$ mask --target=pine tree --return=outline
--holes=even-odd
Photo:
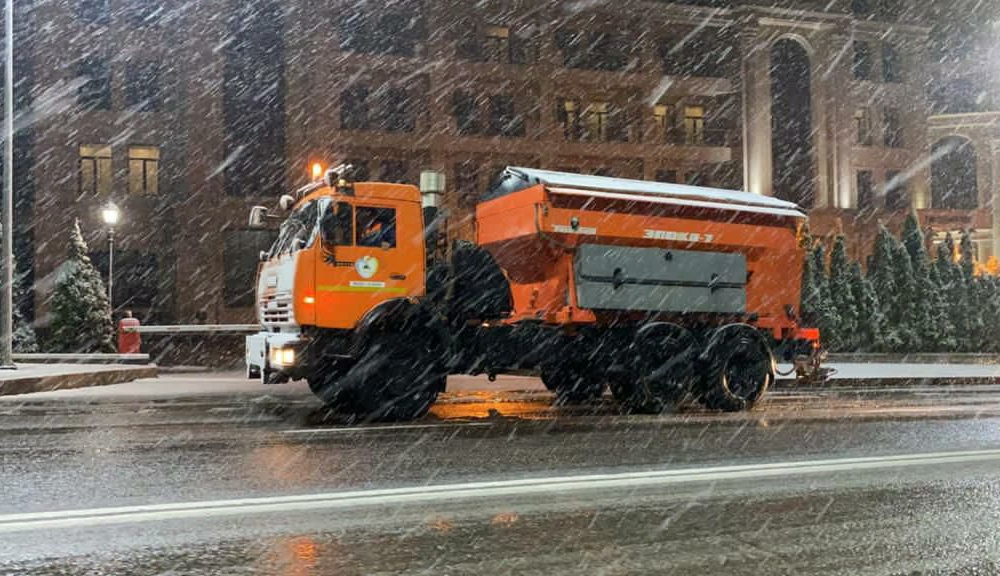
[[[971,237],[970,233],[967,229],[963,229],[961,233],[959,248],[961,260],[960,261],[960,267],[966,282],[974,276],[975,264],[975,259]]]
[[[851,350],[857,347],[858,314],[854,296],[851,285],[850,266],[846,250],[846,244],[844,236],[839,234],[835,240],[831,256],[828,282],[831,306],[836,315],[834,319],[836,326],[830,345],[831,350]]]
[[[943,283],[939,276],[939,269],[937,265],[930,267],[930,284],[935,290],[929,302],[929,314],[935,333],[934,338],[930,340],[924,339],[924,351],[933,352],[951,352],[958,349],[958,343],[956,338],[955,329],[951,319],[949,298],[942,286],[947,280]],[[941,248],[937,257],[941,257]]]
[[[885,345],[883,332],[885,321],[878,298],[870,282],[863,276],[860,263],[854,262],[850,270],[850,284],[858,316],[858,325],[856,345],[857,349],[863,351],[869,351],[883,349]]]
[[[868,271],[868,278],[881,306],[881,313],[885,319],[882,344],[879,349],[886,350],[900,350],[903,345],[896,324],[899,317],[898,311],[897,276],[894,262],[897,254],[895,248],[896,240],[884,225],[880,225],[870,260]]]
[[[810,275],[809,284],[810,290],[808,310],[810,314],[807,321],[820,329],[821,338],[826,342],[835,343],[840,342],[840,336],[838,330],[840,320],[837,311],[833,305],[830,296],[829,284],[826,273],[826,263],[825,252],[822,244],[817,243],[811,254],[808,267]]]
[[[15,260],[13,295],[14,302],[13,315],[14,330],[13,335],[13,347],[16,352],[36,352],[38,348],[36,335],[33,325],[24,316],[19,305],[30,297],[25,286],[26,275],[19,272]]]
[[[938,246],[937,257],[934,264],[939,283],[939,289],[950,323],[953,328],[956,346],[955,351],[969,351],[971,347],[969,338],[970,324],[970,304],[968,284],[964,281],[962,268],[955,262],[955,244],[951,235],[947,234],[944,241]]]
[[[913,270],[909,253],[904,245],[900,244],[895,247],[895,257],[893,262],[896,284],[896,299],[891,309],[890,322],[898,341],[894,341],[895,351],[900,352],[908,352],[919,350],[921,344],[918,339],[915,323],[916,299],[916,289]]]
[[[931,276],[931,267],[923,235],[915,212],[910,212],[904,223],[901,239],[911,260],[914,293],[912,304],[909,311],[911,328],[916,339],[913,345],[914,351],[933,351],[937,346],[940,335],[936,320],[936,307],[938,303],[938,289]]]
[[[80,231],[79,222],[75,220],[70,237],[68,258],[61,266],[52,300],[52,334],[49,346],[54,352],[113,352],[115,335],[110,305],[103,281],[87,255],[88,249]]]

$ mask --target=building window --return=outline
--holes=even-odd
[[[661,39],[658,43],[657,50],[663,75],[679,76],[725,77],[731,68],[728,64],[732,61],[735,48],[732,38],[722,31],[703,30]]]
[[[276,230],[230,230],[225,233],[224,241],[223,262],[224,302],[227,307],[250,307],[254,305],[255,285],[256,275],[260,259],[260,252],[269,250],[278,235]]]
[[[653,107],[653,119],[662,140],[667,141],[674,141],[677,129],[674,106],[660,104]]]
[[[508,137],[524,136],[525,130],[523,118],[516,113],[514,99],[510,95],[498,94],[489,97],[488,103],[489,111],[489,117],[488,126],[490,134]]]
[[[423,37],[423,20],[418,16],[421,12],[414,2],[405,9],[384,10],[385,6],[380,6],[379,17],[360,11],[368,7],[363,4],[356,4],[353,10],[358,10],[352,13],[350,8],[337,12],[337,23],[341,50],[365,53],[382,54],[411,57],[415,55],[416,45]]]
[[[882,51],[883,80],[888,83],[898,83],[903,81],[904,75],[902,58],[892,44],[883,44]]]
[[[384,93],[379,111],[381,118],[379,129],[389,132],[413,132],[415,125],[415,113],[407,91],[403,88],[390,88]]]
[[[896,170],[888,170],[885,176],[885,207],[887,211],[896,212],[900,212],[909,208],[909,199],[905,181],[900,177],[900,171]]]
[[[128,107],[133,107],[142,112],[154,111],[158,109],[160,102],[160,64],[151,61],[140,63],[131,63],[127,66],[126,73],[125,100]]]
[[[857,172],[856,176],[857,198],[857,207],[862,210],[869,209],[874,207],[874,192],[873,175],[870,170],[862,170]]]
[[[150,146],[130,146],[129,151],[129,193],[137,195],[154,195],[158,193],[159,164],[160,152],[158,147]]]
[[[586,139],[592,141],[604,141],[608,139],[609,104],[605,102],[592,102],[587,106],[585,115],[586,123]]]
[[[81,145],[79,149],[79,192],[81,196],[97,196],[102,197],[111,195],[113,180],[111,147],[104,145]]]
[[[82,78],[83,82],[78,89],[77,96],[78,104],[91,109],[106,110],[111,110],[111,71],[106,58],[95,56],[88,56],[77,63],[76,75]]]
[[[692,145],[701,145],[704,143],[705,131],[705,110],[703,106],[685,106],[684,126],[685,132],[685,144]]]
[[[872,61],[871,48],[869,43],[864,41],[853,41],[854,56],[852,69],[853,77],[858,80],[866,80],[870,79],[872,70]]]
[[[883,131],[884,146],[892,148],[900,148],[904,146],[903,139],[903,132],[901,116],[899,109],[895,108],[885,108],[883,111]]]
[[[589,33],[572,30],[560,30],[556,35],[556,43],[563,56],[563,65],[569,68],[573,68],[614,71],[624,69],[628,62],[627,51],[620,36],[602,32]]]
[[[452,101],[452,111],[456,127],[456,132],[460,135],[469,135],[478,134],[481,130],[479,114],[479,107],[477,102],[475,96],[468,92],[462,91],[458,91],[453,94]]]
[[[969,140],[961,137],[954,136],[944,138],[935,143],[932,148],[931,179],[931,192],[932,200],[931,209],[975,209],[978,205],[978,178],[977,171],[978,157],[974,144]]]
[[[510,28],[503,26],[494,26],[493,25],[485,27],[484,40],[484,56],[487,61],[498,63],[509,63],[511,60]]]
[[[870,113],[867,108],[860,108],[855,111],[853,119],[855,139],[855,144],[861,146],[872,146],[872,131]]]
[[[655,178],[657,182],[668,183],[677,183],[677,177],[678,175],[677,170],[671,169],[658,169],[656,172]]]
[[[350,165],[353,176],[353,180],[356,182],[362,182],[369,181],[371,173],[370,173],[368,160],[363,158],[353,158],[345,160],[345,164]]]
[[[578,101],[569,99],[564,99],[559,101],[557,109],[557,115],[558,121],[563,131],[564,139],[570,141],[575,141],[581,139],[580,105]]]
[[[80,20],[88,23],[97,24],[108,24],[110,15],[108,0],[78,0],[77,7],[77,14]]]
[[[341,92],[340,97],[340,117],[341,129],[346,130],[369,130],[368,88],[364,86],[352,86]]]
[[[396,183],[406,183],[408,168],[408,164],[405,160],[386,159],[381,161],[380,166],[380,173],[379,180],[383,182]]]

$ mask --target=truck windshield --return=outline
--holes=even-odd
[[[284,254],[290,254],[310,246],[316,234],[318,215],[318,206],[316,200],[307,203],[294,211],[282,225],[279,236],[271,250],[270,254],[272,257]]]

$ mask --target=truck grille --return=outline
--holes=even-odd
[[[291,296],[287,294],[272,294],[265,295],[260,304],[260,320],[262,324],[285,324],[290,322],[292,315]]]

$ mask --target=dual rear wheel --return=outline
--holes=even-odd
[[[625,410],[638,413],[658,413],[669,410],[686,398],[695,398],[707,407],[725,411],[739,411],[751,408],[771,384],[774,377],[773,358],[767,341],[754,327],[743,324],[731,324],[713,330],[704,346],[688,330],[676,324],[659,322],[648,324],[640,329],[626,352],[623,369],[609,375],[611,390]]]

